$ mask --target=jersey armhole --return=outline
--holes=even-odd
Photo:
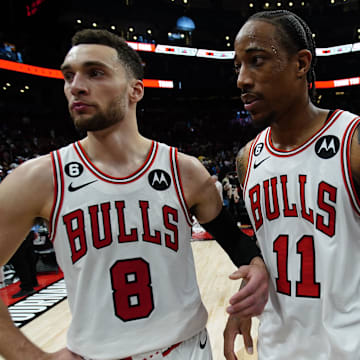
[[[243,192],[243,199],[245,199],[245,197],[246,189],[249,177],[250,176],[251,166],[253,159],[254,153],[254,149],[258,141],[261,134],[260,132],[252,142],[250,147],[248,161],[247,165],[246,172],[243,183],[241,184],[241,188]]]
[[[55,150],[57,151],[51,152],[54,186],[54,190],[53,203],[50,217],[49,222],[49,240],[53,243],[55,239],[58,220],[59,214],[62,206],[64,193],[64,176],[62,170],[62,164],[60,155],[59,150]]]
[[[341,163],[343,178],[346,190],[349,196],[350,202],[355,212],[360,216],[360,211],[359,186],[354,180],[352,175],[350,159],[351,143],[354,133],[356,129],[360,122],[360,117],[357,117],[351,122],[345,132],[341,147]]]
[[[177,196],[182,209],[189,227],[192,227],[193,223],[191,214],[188,206],[187,205],[184,194],[178,165],[178,157],[177,159],[178,149],[176,148],[170,147],[170,160],[172,176]]]

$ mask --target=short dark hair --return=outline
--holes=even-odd
[[[133,76],[137,79],[142,80],[144,76],[144,73],[142,61],[138,53],[129,46],[124,39],[106,30],[100,29],[84,29],[76,32],[72,38],[72,46],[83,44],[96,44],[105,45],[114,48],[117,52],[119,60],[126,69]]]
[[[277,27],[280,40],[289,53],[294,53],[300,50],[305,49],[309,50],[312,55],[312,59],[309,70],[307,74],[307,80],[309,84],[309,94],[311,99],[315,101],[315,84],[316,76],[315,72],[316,58],[316,46],[310,29],[306,22],[296,14],[286,10],[277,10],[275,11],[265,11],[256,13],[249,17],[248,21],[253,20],[263,20],[268,22]]]

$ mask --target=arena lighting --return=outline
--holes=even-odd
[[[146,43],[132,42],[127,42],[134,50],[141,51],[155,52],[162,53],[166,53],[175,55],[198,56],[199,50],[201,54],[203,50],[195,48],[184,47],[180,47],[165,45],[158,44],[158,45]],[[326,48],[316,48],[316,56],[326,56],[337,55],[352,52],[360,51],[360,42],[352,44],[347,44]],[[227,59],[231,58],[226,55],[224,56],[217,57],[217,59]],[[205,50],[209,52],[217,53],[222,52],[215,50]],[[236,55],[232,51],[233,56]]]
[[[63,76],[60,70],[39,67],[10,61],[6,60],[0,60],[0,68],[2,69],[24,73],[44,77],[59,79],[63,80]],[[143,82],[145,87],[156,88],[166,88],[170,89],[174,88],[174,84],[172,80],[147,79],[144,79]]]
[[[45,0],[33,0],[30,5],[26,5],[26,10],[27,16],[31,16],[35,14],[38,10],[40,6]]]
[[[134,42],[129,42],[128,40],[127,44],[133,48],[134,50],[138,51],[155,52],[156,46],[155,44],[144,43]]]
[[[353,44],[345,44],[343,45],[326,48],[316,48],[316,55],[319,56],[329,56],[343,54],[352,52],[359,51],[360,49],[359,47],[360,43],[357,43]]]
[[[0,68],[7,70],[15,71],[39,76],[60,79],[64,79],[60,70],[51,69],[34,66],[0,59]],[[351,78],[323,81],[316,81],[316,88],[321,89],[360,85],[360,77],[355,77]],[[145,87],[156,88],[166,88],[170,89],[175,87],[172,80],[145,79],[143,81]]]
[[[212,50],[198,49],[196,56],[199,57],[207,58],[220,59],[227,59],[231,60],[234,59],[234,55],[235,55],[234,51],[216,51]]]
[[[340,87],[351,86],[360,85],[360,77],[354,77],[352,78],[348,78],[335,80],[323,81],[316,81],[315,84],[317,89],[330,88],[335,88]]]
[[[176,55],[191,56],[195,56],[197,52],[197,49],[195,48],[181,47],[175,46],[161,45],[157,45],[155,51],[156,53],[169,54]]]

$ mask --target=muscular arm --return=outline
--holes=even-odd
[[[184,191],[184,195],[191,213],[195,216],[200,223],[206,223],[214,219],[220,212],[222,208],[222,204],[220,196],[212,179],[208,172],[198,159],[178,152],[178,159],[181,177]]]
[[[5,264],[20,245],[31,228],[36,217],[49,218],[53,190],[50,158],[42,157],[28,162],[15,169],[11,174],[6,177],[0,185],[0,266]],[[11,319],[4,303],[0,300],[0,353],[6,360],[16,360],[20,359],[37,360],[45,358],[45,353],[43,352],[33,344],[16,328]]]
[[[358,196],[360,196],[360,124],[355,131],[352,139],[351,146],[350,158],[351,170],[352,173],[353,179],[357,185],[357,188]]]
[[[249,156],[249,155],[251,143],[250,141],[248,144],[241,149],[240,150],[237,156],[236,161],[236,166],[238,177],[241,186],[241,188],[245,180],[246,173]]]
[[[260,252],[255,243],[252,239],[240,231],[234,221],[226,210],[222,208],[222,203],[216,187],[209,174],[199,161],[194,158],[181,154],[179,158],[179,162],[185,193],[185,197],[192,212],[207,231],[211,233],[226,252],[236,266],[244,265],[248,265],[252,259],[260,255]]]
[[[254,241],[241,232],[233,221],[224,221],[224,213],[222,210],[222,203],[214,183],[206,170],[198,160],[183,154],[179,154],[179,165],[185,197],[188,205],[201,224],[206,225],[212,223],[211,229],[217,229],[216,239],[235,264],[246,264],[246,266],[242,266],[232,275],[234,279],[244,278],[246,282],[246,286],[230,299],[231,306],[226,310],[231,313],[237,313],[244,316],[251,316],[260,314],[262,312],[267,300],[268,294],[268,274],[263,261],[261,257],[254,255],[260,253]]]

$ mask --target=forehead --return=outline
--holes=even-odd
[[[235,48],[236,52],[243,51],[248,51],[254,49],[270,50],[274,51],[274,49],[279,50],[280,46],[276,27],[272,24],[268,22],[260,20],[251,20],[246,23],[243,26],[240,30],[235,39]]]
[[[113,68],[117,67],[121,64],[118,58],[117,51],[113,48],[105,45],[95,44],[81,44],[72,47],[69,51],[65,57],[62,67],[68,67],[83,66],[90,63],[98,63],[108,67]]]

